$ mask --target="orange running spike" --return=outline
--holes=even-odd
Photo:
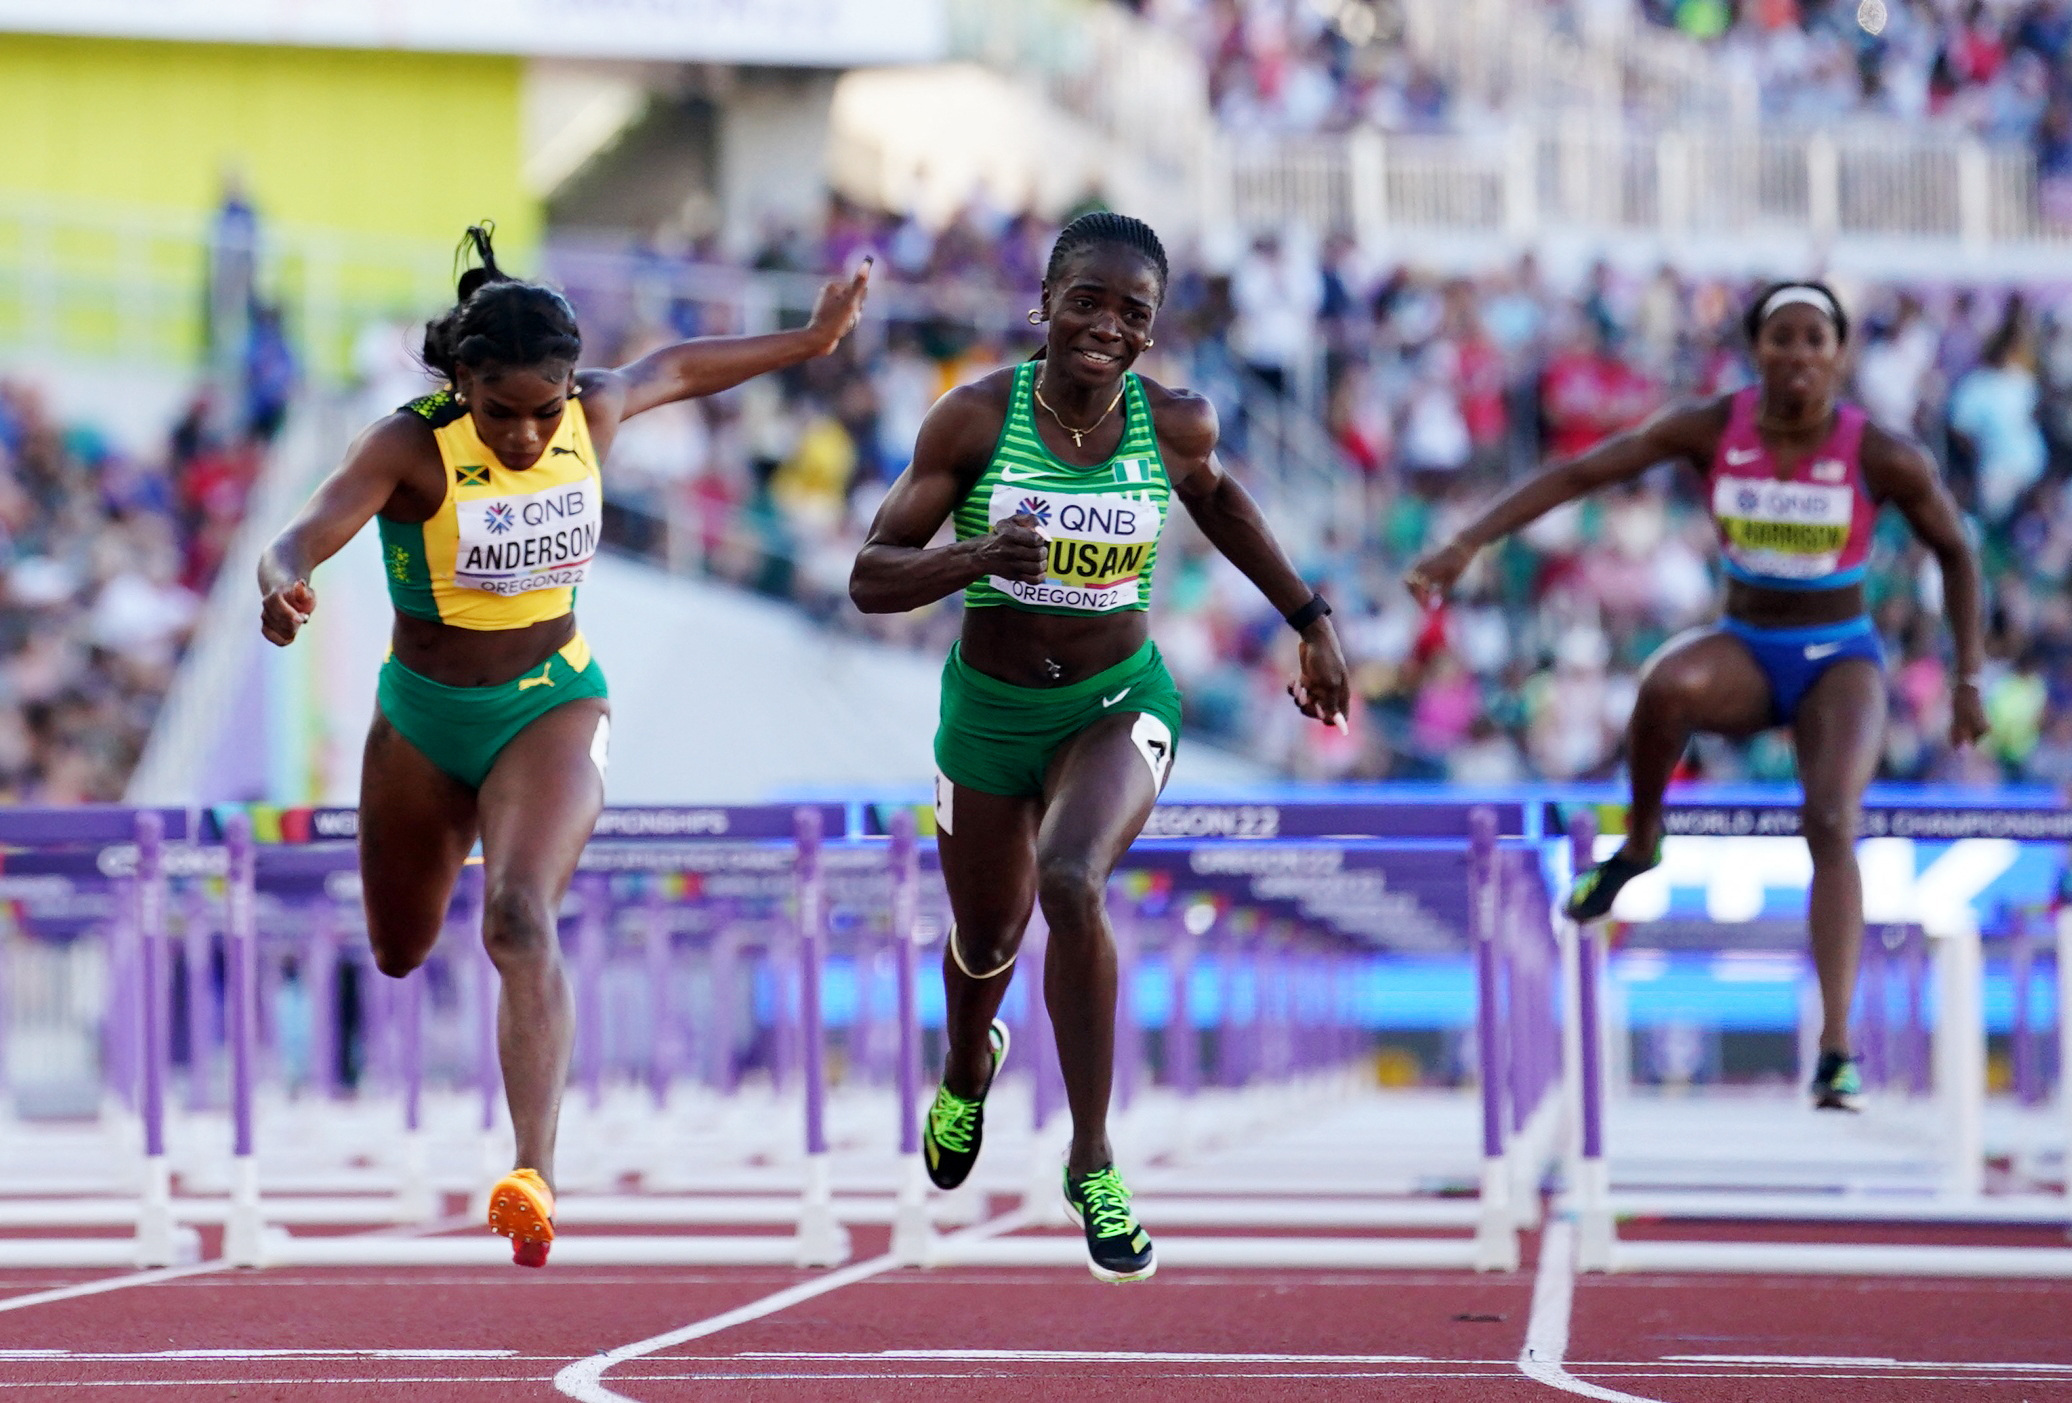
[[[514,1247],[514,1264],[539,1268],[546,1263],[549,1246],[555,1235],[553,1224],[554,1196],[537,1171],[528,1168],[515,1170],[497,1183],[490,1192],[487,1218],[489,1230],[512,1239]]]

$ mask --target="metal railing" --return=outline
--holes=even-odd
[[[200,369],[205,351],[205,271],[209,252],[209,219],[88,203],[10,199],[0,211],[0,344],[18,352],[92,362]],[[266,224],[259,247],[258,292],[284,309],[290,338],[306,372],[323,382],[341,379],[350,371],[353,341],[366,322],[402,314],[419,315],[451,298],[452,247],[422,241]]]
[[[1758,97],[1753,77],[1722,63],[1717,55],[1683,35],[1632,22],[1606,33],[1570,33],[1555,24],[1545,6],[1526,0],[1398,0],[1407,50],[1446,80],[1457,101],[1487,110],[1542,112],[1583,109],[1661,122],[1750,121],[1756,113]]]
[[[1978,251],[1997,244],[2062,240],[2068,231],[2047,221],[2039,204],[2035,160],[2026,149],[1989,146],[1977,140],[1917,133],[1902,143],[1878,127],[1792,134],[1753,128],[1640,134],[1584,119],[1470,135],[1387,136],[1373,131],[1272,142],[1225,141],[1216,169],[1224,189],[1204,193],[1210,210],[1244,229],[1301,225],[1316,233],[1346,232],[1371,245],[1401,231],[1459,231],[1529,238],[1551,228],[1691,234],[1798,234],[1819,242],[1850,236],[1948,240]]]

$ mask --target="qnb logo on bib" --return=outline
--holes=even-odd
[[[1814,578],[1833,573],[1848,541],[1854,509],[1854,493],[1849,486],[1724,477],[1715,480],[1712,506],[1727,552],[1736,563],[1752,572],[1784,578]]]
[[[1089,612],[1103,612],[1135,605],[1141,597],[1140,576],[1151,558],[1163,525],[1163,505],[1136,497],[1038,492],[1004,485],[996,488],[989,505],[989,520],[994,526],[1019,513],[1036,519],[1049,542],[1045,581],[1033,584],[992,577],[994,586],[1020,603]]]
[[[528,494],[463,500],[456,504],[458,535],[453,579],[456,586],[513,596],[541,589],[576,586],[584,582],[598,543],[601,521],[601,501],[594,482],[580,479]]]

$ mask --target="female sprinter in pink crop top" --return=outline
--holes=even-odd
[[[1621,885],[1659,862],[1664,790],[1693,732],[1747,735],[1778,724],[1792,726],[1804,794],[1801,826],[1814,862],[1808,924],[1823,997],[1821,1055],[1811,1093],[1821,1108],[1854,1109],[1862,1085],[1846,1035],[1863,933],[1862,889],[1854,849],[1861,799],[1878,766],[1886,709],[1882,651],[1866,610],[1862,581],[1875,513],[1883,503],[1896,507],[1940,562],[1956,656],[1951,743],[1970,744],[1987,730],[1977,679],[1983,656],[1979,574],[1954,505],[1924,449],[1867,422],[1861,410],[1837,399],[1844,380],[1848,320],[1831,290],[1815,281],[1769,287],[1744,319],[1761,383],[1737,394],[1672,405],[1644,425],[1523,482],[1406,575],[1407,586],[1428,606],[1442,598],[1479,550],[1556,507],[1674,460],[1702,471],[1728,580],[1723,615],[1717,626],[1693,630],[1666,643],[1645,666],[1627,736],[1633,803],[1624,846],[1578,878],[1566,903],[1570,917],[1585,922],[1606,916]]]

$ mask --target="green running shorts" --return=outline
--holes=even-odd
[[[469,688],[441,684],[411,670],[390,655],[378,675],[377,706],[396,730],[446,774],[473,788],[480,788],[501,750],[531,722],[557,706],[582,698],[609,696],[606,681],[580,632],[532,673],[501,685]],[[592,747],[592,759],[603,773],[608,730],[602,729]]]
[[[1132,735],[1161,789],[1168,776],[1181,727],[1181,694],[1153,642],[1147,641],[1131,658],[1077,683],[1057,688],[1025,688],[983,674],[963,663],[960,647],[953,647],[943,670],[938,731],[934,743],[935,761],[942,776],[960,786],[1002,796],[1039,796],[1053,755],[1070,739],[1105,716],[1125,712],[1140,716]]]

